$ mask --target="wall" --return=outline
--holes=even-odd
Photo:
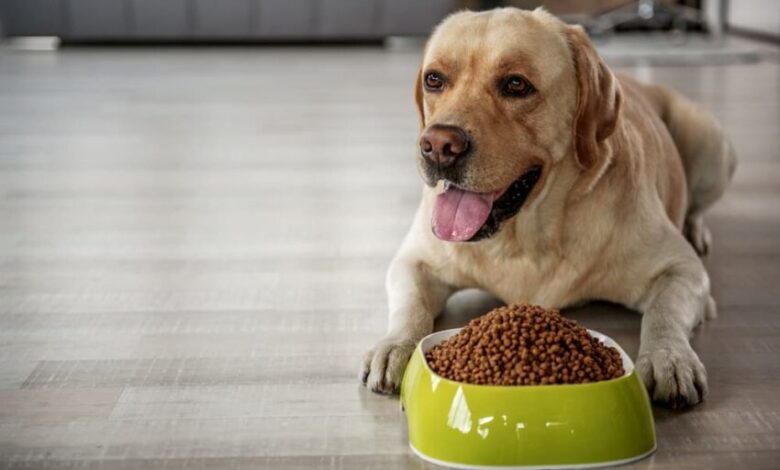
[[[729,28],[743,30],[747,32],[757,33],[770,36],[776,39],[780,40],[780,1],[776,0],[732,0],[728,2],[726,18],[726,22]]]

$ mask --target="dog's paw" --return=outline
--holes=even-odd
[[[360,379],[368,388],[377,393],[388,394],[396,393],[399,389],[402,377],[409,359],[416,345],[412,340],[387,337],[378,342],[364,357],[360,373]]]
[[[700,257],[707,256],[712,241],[711,234],[708,228],[701,217],[697,217],[692,219],[688,219],[685,224],[685,233],[686,237]]]
[[[713,320],[717,318],[717,304],[711,295],[708,299],[707,304],[705,310],[705,321]]]
[[[707,392],[707,381],[706,370],[696,354],[689,345],[685,345],[678,348],[667,348],[657,349],[640,354],[636,362],[636,370],[645,384],[653,401],[664,404],[675,409],[685,408],[700,403],[704,398]]]

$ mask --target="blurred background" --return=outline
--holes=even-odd
[[[775,3],[771,0],[732,1],[722,0],[627,1],[623,0],[508,0],[428,0],[424,2],[409,0],[169,0],[2,0],[3,33],[7,36],[54,36],[69,42],[198,42],[227,41],[238,42],[283,41],[315,42],[324,41],[367,42],[400,35],[425,36],[447,13],[464,8],[475,10],[507,6],[531,9],[540,6],[570,21],[584,23],[592,32],[602,34],[607,31],[690,29],[718,33],[726,28],[731,31],[777,39],[779,20]]]
[[[411,92],[425,37],[450,11],[512,5],[528,9],[538,6],[586,27],[602,55],[616,71],[676,89],[715,114],[734,143],[741,162],[732,186],[706,219],[715,239],[707,264],[721,317],[698,331],[693,343],[708,369],[711,392],[706,403],[682,415],[657,408],[658,452],[633,468],[776,468],[780,458],[780,305],[776,292],[780,271],[780,2],[774,0],[627,1],[623,0],[482,1],[418,0],[0,0],[0,329],[0,468],[354,469],[427,468],[408,451],[404,418],[395,399],[375,396],[357,383],[361,355],[385,332],[387,320],[384,274],[410,223],[423,186],[414,166],[418,125]],[[640,316],[618,306],[596,303],[564,313],[616,339],[632,355],[638,350]],[[484,292],[468,291],[453,298],[436,328],[455,327],[498,303]]]

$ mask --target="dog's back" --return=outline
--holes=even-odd
[[[733,147],[712,115],[678,93],[663,86],[645,84],[621,75],[620,82],[629,87],[640,90],[643,96],[664,123],[677,149],[684,168],[687,191],[687,204],[684,225],[685,235],[700,255],[707,254],[711,237],[703,223],[702,214],[722,196],[736,169],[736,156]]]

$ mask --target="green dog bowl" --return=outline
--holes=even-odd
[[[437,375],[430,369],[424,356],[426,351],[460,331],[453,329],[435,333],[424,338],[417,347],[406,369],[401,388],[401,403],[407,417],[410,447],[420,458],[433,463],[459,468],[573,468],[608,466],[631,462],[650,455],[656,448],[654,424],[648,395],[635,370],[631,360],[614,340],[595,331],[589,331],[593,336],[620,351],[626,373],[621,377],[606,381],[583,384],[518,386],[473,385],[449,380]]]

